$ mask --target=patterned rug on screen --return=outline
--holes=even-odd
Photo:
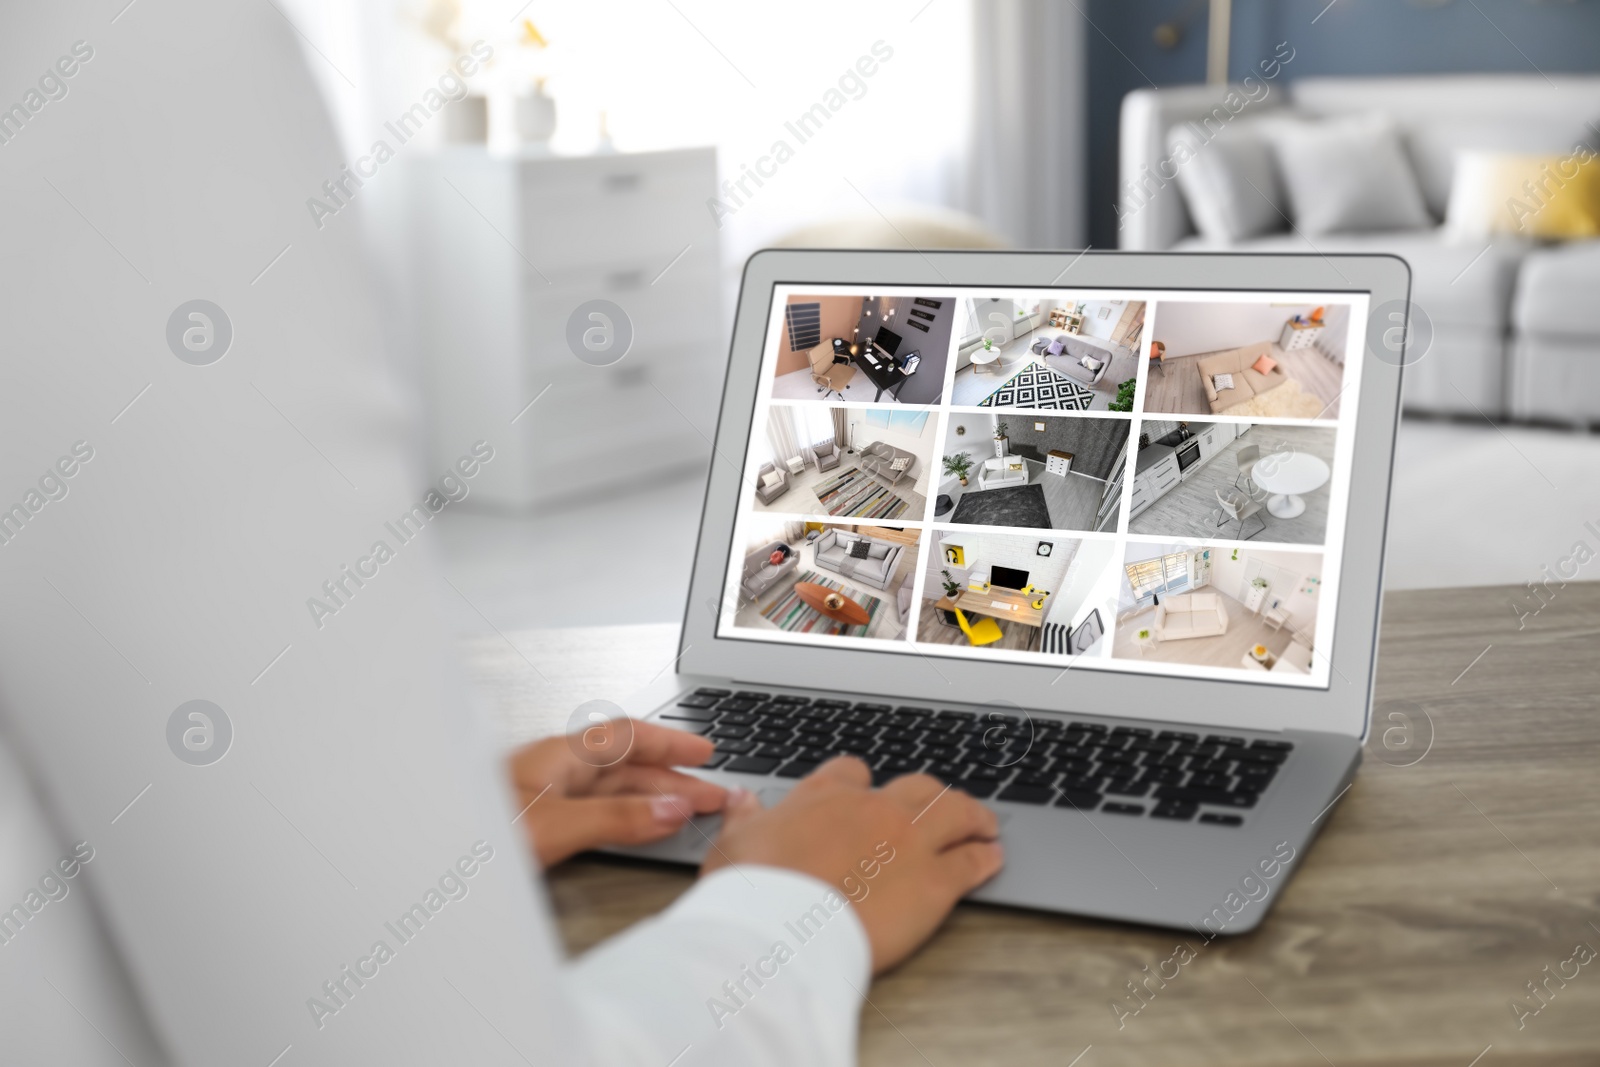
[[[897,519],[909,509],[909,503],[895,494],[858,468],[851,467],[840,474],[816,485],[815,492],[820,502],[831,516],[879,519]]]
[[[791,632],[845,636],[866,636],[883,602],[878,598],[865,595],[852,588],[845,588],[840,582],[820,575],[815,572],[801,569],[796,572],[793,582],[786,583],[769,605],[761,610],[762,616],[777,625],[780,629]],[[863,607],[871,618],[867,625],[845,624],[824,616],[801,600],[794,587],[797,582],[808,582],[838,591]]]
[[[1087,410],[1095,397],[1092,391],[1058,371],[1037,363],[1032,363],[1006,381],[1002,386],[978,405],[990,407],[1022,407],[1036,409]]]

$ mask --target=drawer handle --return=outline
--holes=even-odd
[[[619,290],[627,290],[640,288],[644,280],[644,272],[640,269],[611,272],[607,277],[608,286],[612,289]]]
[[[642,175],[635,173],[616,173],[606,174],[603,179],[603,185],[607,192],[630,192],[636,190],[642,182]]]

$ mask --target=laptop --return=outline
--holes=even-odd
[[[989,252],[761,251],[745,269],[676,669],[625,704],[628,714],[715,739],[718,753],[697,775],[777,801],[819,762],[844,752],[867,760],[878,783],[919,771],[975,796],[998,813],[1008,858],[1000,875],[970,895],[974,901],[1179,928],[1207,937],[1250,931],[1271,909],[1355,775],[1371,720],[1386,515],[1399,406],[1410,270],[1393,256]],[[810,348],[884,333],[915,338],[921,366],[896,397],[875,398],[870,381],[835,393],[810,378]],[[697,864],[718,830],[714,815],[629,855]]]

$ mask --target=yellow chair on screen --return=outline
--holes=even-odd
[[[1004,635],[998,623],[993,619],[985,617],[979,619],[975,625],[969,622],[964,612],[957,608],[954,613],[960,628],[973,647],[982,647],[1000,640]]]

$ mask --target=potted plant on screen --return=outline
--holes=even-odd
[[[1131,412],[1133,408],[1133,402],[1136,389],[1136,378],[1131,378],[1119,384],[1116,398],[1108,404],[1108,410],[1119,412]]]
[[[942,569],[943,578],[942,583],[946,597],[952,599],[960,592],[960,585],[954,579],[949,569]]]
[[[971,456],[964,452],[943,457],[943,465],[945,473],[957,476],[962,487],[967,485],[972,462]]]

